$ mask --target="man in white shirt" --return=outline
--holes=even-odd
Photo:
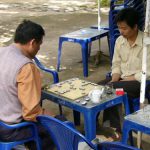
[[[118,13],[116,17],[116,22],[119,29],[121,35],[120,35],[116,41],[115,46],[113,59],[112,64],[112,77],[109,82],[109,83],[113,84],[114,89],[119,88],[123,88],[125,92],[127,92],[131,112],[133,112],[133,104],[132,100],[139,97],[140,95],[140,87],[141,75],[142,63],[143,43],[143,36],[144,38],[143,32],[141,32],[138,28],[138,15],[137,11],[132,8],[125,8]],[[120,119],[118,109],[116,105],[115,107],[108,109],[104,112],[104,121],[106,121],[108,117],[110,120],[110,126],[116,128],[120,131],[121,131],[121,127],[119,123]],[[150,64],[148,62],[147,67],[147,77],[148,79],[150,75],[149,68],[150,68]],[[149,52],[147,56],[149,60]]]

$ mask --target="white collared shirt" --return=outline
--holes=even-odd
[[[114,52],[114,54],[112,64],[112,74],[117,73],[121,75],[121,78],[123,78],[127,77],[131,75],[134,75],[135,79],[141,82],[141,76],[142,64],[143,40],[144,35],[143,32],[139,31],[138,30],[138,34],[135,42],[131,47],[130,45],[126,38],[122,37],[124,36],[119,36],[117,40],[116,41]],[[150,75],[150,63],[147,61],[147,79]],[[149,46],[147,53],[147,60],[148,60],[150,61],[150,48]]]

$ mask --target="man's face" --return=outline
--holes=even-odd
[[[117,25],[121,35],[125,38],[127,38],[125,39],[131,38],[137,34],[137,25],[135,25],[132,29],[131,27],[127,25],[127,23],[123,21],[124,22],[118,22]]]

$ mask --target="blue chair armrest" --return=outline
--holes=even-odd
[[[37,150],[41,150],[41,143],[40,139],[38,135],[38,132],[36,124],[33,122],[24,122],[13,124],[9,125],[11,124],[7,124],[1,121],[0,122],[0,127],[3,127],[7,129],[7,130],[12,129],[20,129],[24,127],[24,128],[28,128],[30,131],[30,136],[27,137],[19,140],[20,139],[16,140],[14,138],[14,141],[7,142],[1,141],[0,142],[0,149],[11,149],[16,146],[19,145],[20,145],[29,141],[33,141],[37,144],[36,145]]]
[[[38,138],[38,132],[36,124],[33,122],[23,122],[15,124],[10,124],[12,125],[8,124],[4,123],[5,122],[0,121],[0,125],[7,128],[8,129],[17,129],[25,127],[27,128],[27,127],[31,130],[32,134],[32,137],[34,137]]]
[[[113,77],[112,76],[112,72],[108,72],[106,75],[106,79]]]
[[[58,83],[59,81],[58,73],[55,71],[47,68],[39,61],[37,57],[34,57],[34,60],[38,67],[42,70],[48,73],[52,74],[54,83]]]
[[[23,127],[31,126],[36,128],[36,125],[32,122],[23,122],[16,124],[9,125],[9,124],[4,123],[0,121],[0,125],[1,125],[10,129],[22,128]]]

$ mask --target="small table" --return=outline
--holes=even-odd
[[[130,131],[133,130],[139,131],[144,133],[146,134],[150,134],[150,105],[147,105],[145,108],[138,111],[125,117],[123,128],[123,132],[122,141],[123,143],[127,144]],[[131,142],[132,144],[132,141]]]
[[[101,29],[101,30],[89,28],[84,28],[80,30],[79,30],[63,35],[59,37],[59,41],[58,56],[57,66],[57,70],[58,72],[60,68],[61,54],[62,46],[63,42],[72,42],[81,44],[82,49],[82,53],[83,69],[83,73],[86,78],[88,75],[88,45],[93,41],[97,40],[106,36],[107,36],[109,42],[108,31],[106,30]]]
[[[95,104],[93,103],[89,100],[86,105],[83,105],[82,102],[87,98],[87,94],[85,93],[86,94],[82,97],[72,100],[66,97],[72,92],[72,91],[68,94],[64,95],[59,93],[62,91],[60,91],[58,92],[59,87],[63,87],[64,86],[66,91],[68,88],[68,84],[70,87],[70,89],[76,88],[75,96],[74,94],[73,97],[81,94],[79,90],[82,87],[75,87],[76,85],[68,82],[71,82],[76,80],[80,80],[81,79],[75,78],[58,83],[59,84],[56,84],[52,85],[46,89],[42,92],[42,98],[44,98],[54,102],[72,109],[73,110],[77,111],[83,114],[84,118],[84,125],[85,135],[87,139],[92,140],[96,137],[96,117],[98,113],[99,112],[105,109],[121,103],[124,103],[124,106],[126,111],[126,115],[130,113],[129,108],[127,96],[126,94],[122,96],[116,96],[114,91],[112,94],[103,96],[100,102],[100,103]],[[94,83],[93,83],[83,80],[82,79],[81,82],[86,84],[88,83],[92,85],[93,85],[92,89],[95,86],[99,86]],[[90,90],[88,89],[92,87],[91,86],[86,88],[85,91]],[[66,83],[68,83],[67,85],[66,87]],[[48,90],[49,89],[51,90]]]

